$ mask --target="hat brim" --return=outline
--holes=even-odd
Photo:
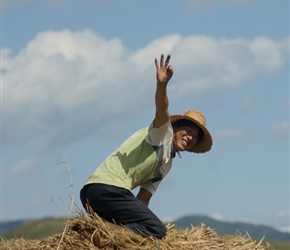
[[[190,152],[199,153],[204,153],[210,151],[211,148],[213,143],[212,140],[211,134],[210,133],[204,125],[200,124],[200,122],[199,121],[194,119],[191,117],[184,115],[173,115],[169,117],[171,122],[173,125],[176,121],[184,119],[194,122],[203,132],[204,134],[203,138],[199,141],[197,145],[196,145],[190,149]]]

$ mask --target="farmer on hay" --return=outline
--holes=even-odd
[[[88,211],[88,206],[101,217],[108,221],[122,225],[130,229],[134,232],[145,237],[151,235],[160,239],[166,235],[166,228],[160,220],[148,207],[149,202],[152,196],[156,191],[158,186],[162,180],[169,171],[176,153],[183,151],[198,153],[204,153],[210,150],[212,145],[212,138],[205,126],[205,118],[200,112],[193,110],[188,111],[183,115],[176,115],[170,116],[168,108],[167,85],[174,72],[172,66],[168,64],[172,55],[168,55],[164,63],[164,55],[161,55],[160,62],[155,58],[157,84],[155,96],[156,113],[151,125],[138,131],[131,136],[118,148],[107,157],[89,178],[81,191],[80,196],[84,208]],[[130,190],[140,186],[139,192],[136,198]]]

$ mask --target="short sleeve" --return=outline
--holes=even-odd
[[[158,146],[166,144],[170,141],[172,140],[173,134],[173,129],[170,120],[169,121],[158,128],[153,127],[153,123],[152,122],[148,129],[148,133],[146,136],[146,142],[154,146]]]

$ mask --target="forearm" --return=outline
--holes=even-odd
[[[157,83],[156,91],[155,96],[155,101],[156,111],[154,125],[155,127],[159,127],[163,124],[167,122],[170,116],[168,108],[169,106],[169,102],[167,94],[167,88],[165,84],[161,84]]]
[[[138,195],[137,193],[137,198],[143,202],[144,204],[148,206],[151,198],[152,196],[152,194],[150,192],[143,188],[140,188]]]
[[[172,66],[168,65],[170,60],[171,55],[168,55],[164,65],[164,56],[162,53],[160,61],[160,65],[159,67],[158,61],[155,57],[155,63],[157,71],[156,73],[157,83],[155,97],[156,112],[154,120],[154,127],[159,127],[169,121],[170,115],[168,110],[169,104],[167,93],[167,85],[172,76],[174,72]]]

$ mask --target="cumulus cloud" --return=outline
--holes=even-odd
[[[277,229],[281,230],[281,231],[290,233],[290,219],[289,208],[285,208],[278,211],[276,215],[275,213],[276,221],[275,225]]]
[[[290,215],[289,210],[287,209],[282,209],[278,211],[277,214],[278,217],[283,219],[287,219]]]
[[[210,218],[211,217],[216,220],[222,221],[224,219],[221,213],[218,212],[214,212],[210,214]]]
[[[3,121],[4,141],[14,142],[26,140],[36,135],[63,132],[64,138],[68,129],[74,127],[74,133],[81,134],[90,129],[90,126],[95,125],[108,114],[112,115],[120,111],[128,92],[122,94],[123,83],[129,82],[128,78],[133,76],[130,71],[131,63],[122,63],[124,53],[124,49],[118,39],[106,40],[88,31],[73,33],[68,31],[48,32],[41,34],[28,44],[26,48],[13,58],[9,56],[9,50],[5,49],[3,53]],[[118,92],[120,102],[115,98]],[[86,122],[90,120],[90,125]],[[55,132],[53,128],[57,128]]]
[[[280,43],[265,37],[257,38],[252,41],[241,39],[216,39],[204,36],[190,36],[182,39],[179,44],[175,47],[174,52],[176,56],[175,63],[176,72],[179,72],[180,76],[179,82],[183,82],[183,89],[176,86],[174,92],[179,98],[187,93],[191,93],[194,91],[212,89],[224,86],[229,87],[234,87],[257,75],[263,75],[272,73],[281,68],[284,62],[286,53],[284,53],[287,48],[287,38]]]
[[[126,116],[130,113],[137,113],[138,109],[152,103],[152,90],[155,86],[155,74],[154,57],[159,55],[160,51],[173,53],[172,63],[176,73],[170,87],[170,91],[174,92],[174,98],[181,99],[191,98],[194,93],[222,87],[234,87],[257,75],[271,74],[283,67],[285,50],[288,39],[277,41],[264,37],[257,38],[253,40],[237,39],[216,39],[205,36],[194,36],[184,37],[174,34],[157,39],[143,48],[134,52],[126,50],[119,38],[107,39],[89,30],[74,32],[64,30],[42,32],[24,47],[19,54],[12,56],[9,48],[3,48],[2,53],[3,108],[3,144],[8,145],[23,143],[38,136],[48,139],[44,142],[48,146],[50,141],[65,144],[80,137],[86,136],[105,120]],[[243,132],[226,130],[220,136],[240,136]]]

